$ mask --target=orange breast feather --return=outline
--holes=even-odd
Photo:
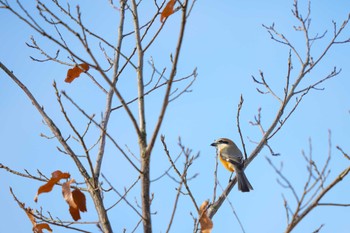
[[[229,162],[225,160],[220,156],[219,155],[219,159],[222,164],[225,168],[231,172],[235,171],[234,170],[234,166]]]

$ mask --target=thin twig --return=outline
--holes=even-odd
[[[172,159],[167,147],[165,140],[165,138],[162,134],[161,139],[161,141],[163,145],[164,149],[165,152],[174,170],[181,179],[193,203],[198,213],[199,209],[199,208],[191,191],[187,183],[186,177],[183,176],[177,168],[173,160]]]

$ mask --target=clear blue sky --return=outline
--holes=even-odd
[[[218,137],[230,137],[240,146],[236,125],[236,113],[240,95],[244,95],[241,123],[248,153],[254,149],[255,144],[248,140],[258,141],[262,135],[259,130],[249,124],[261,106],[263,124],[268,125],[278,108],[278,103],[272,96],[258,94],[250,75],[258,76],[261,69],[274,89],[281,95],[287,68],[288,48],[272,41],[262,24],[269,25],[275,22],[275,27],[294,42],[297,48],[303,49],[303,34],[293,31],[293,26],[297,23],[291,12],[293,1],[268,0],[264,1],[197,1],[188,22],[178,70],[178,76],[189,74],[196,66],[199,74],[192,91],[170,104],[161,132],[165,135],[171,152],[174,156],[178,154],[177,139],[180,135],[183,143],[195,152],[200,151],[200,156],[189,172],[199,176],[191,181],[190,185],[198,203],[212,198],[215,151],[209,144]],[[270,143],[275,152],[281,153],[280,157],[271,157],[268,150],[263,150],[246,171],[255,191],[249,193],[239,193],[236,187],[228,196],[247,233],[283,232],[286,224],[282,193],[290,200],[293,209],[296,205],[290,192],[282,188],[276,181],[277,176],[265,159],[267,155],[278,167],[283,162],[285,174],[295,185],[296,190],[301,194],[307,172],[301,151],[309,152],[308,140],[312,139],[313,159],[323,165],[328,153],[328,130],[332,130],[332,143],[329,182],[349,164],[334,147],[339,144],[345,151],[350,152],[350,91],[350,67],[349,62],[350,44],[336,45],[303,84],[324,78],[335,66],[342,69],[340,75],[322,84],[323,91],[310,91],[285,126]],[[53,80],[91,114],[95,112],[98,120],[106,105],[103,96],[84,75],[70,84],[64,83],[67,67],[50,62],[42,63],[32,62],[29,56],[40,57],[40,53],[24,45],[33,35],[41,46],[54,54],[55,47],[28,28],[25,24],[3,9],[0,9],[0,61],[13,71],[33,93],[47,112],[62,129],[63,134],[68,136],[70,132],[60,112],[52,86]],[[57,169],[70,172],[78,181],[82,181],[70,159],[57,151],[57,142],[40,137],[41,133],[51,135],[40,116],[20,89],[1,70],[0,75],[0,100],[1,118],[0,144],[1,148],[0,163],[22,172],[26,169],[35,175],[37,169],[47,175]],[[56,187],[52,193],[40,195],[38,204],[32,201],[38,188],[42,183],[15,176],[0,170],[0,205],[3,209],[1,220],[3,232],[30,232],[32,227],[24,212],[17,206],[9,192],[10,185],[19,199],[33,208],[41,208],[63,219],[70,219],[65,201],[61,197],[61,191]],[[311,34],[327,32],[324,41],[314,42],[315,58],[333,34],[333,19],[339,26],[350,12],[350,3],[346,1],[333,2],[322,0],[312,2]],[[350,209],[343,207],[318,207],[295,229],[296,233],[314,232],[321,224],[325,224],[321,232],[346,233],[350,228],[348,218]],[[85,22],[115,45],[117,33],[117,12],[109,10],[108,1],[95,2],[90,0],[80,4]],[[155,194],[152,205],[154,232],[165,232],[168,223],[177,185],[170,178],[166,177],[152,184],[152,190]],[[122,193],[124,187],[130,186],[137,176],[114,148],[109,145],[103,165],[103,172]],[[174,42],[177,38],[179,13],[170,17],[155,46],[146,54],[147,58],[153,57],[160,70],[170,63],[168,54],[174,50]],[[123,110],[113,114],[110,129],[121,145],[127,145],[134,153],[138,152],[134,134]],[[229,204],[225,202],[213,219],[214,223],[213,233],[224,232],[242,232]],[[181,195],[179,207],[171,232],[191,232],[193,222],[189,212],[196,212],[188,197]],[[121,232],[125,226],[129,233],[137,221],[132,210],[123,203],[119,207],[108,212],[115,232]],[[350,203],[350,192],[348,177],[325,197],[325,202]],[[169,164],[159,142],[153,152],[151,177],[155,178],[162,174]],[[162,91],[146,98],[149,132],[157,119]],[[135,96],[135,75],[130,72],[130,77],[123,79],[123,93],[128,99]],[[67,108],[80,130],[84,129],[87,120],[67,103]],[[92,203],[89,199],[87,213],[82,214],[82,221],[96,221]],[[230,174],[219,167],[219,181],[225,187]],[[139,198],[137,188],[128,195],[128,200],[133,203]],[[115,199],[112,193],[106,193],[106,207],[110,206]],[[306,13],[307,1],[300,1],[300,7]],[[343,39],[350,37],[350,28],[343,32]],[[68,232],[63,229],[52,227],[55,232]],[[299,67],[295,58],[294,77]],[[92,134],[98,132],[95,126],[91,128]],[[94,144],[95,136],[87,141]],[[73,143],[73,147],[78,150],[79,146]],[[148,5],[144,2],[146,13]]]

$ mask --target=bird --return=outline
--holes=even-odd
[[[231,172],[235,171],[237,179],[238,186],[238,190],[242,192],[248,192],[254,189],[248,180],[244,172],[244,162],[242,153],[233,141],[227,138],[220,138],[216,140],[210,145],[216,147],[217,151],[217,154],[220,161],[225,168]]]

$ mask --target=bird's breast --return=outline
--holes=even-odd
[[[231,172],[235,171],[234,170],[234,166],[229,162],[222,158],[221,154],[219,157],[219,159],[220,161],[225,168]]]

